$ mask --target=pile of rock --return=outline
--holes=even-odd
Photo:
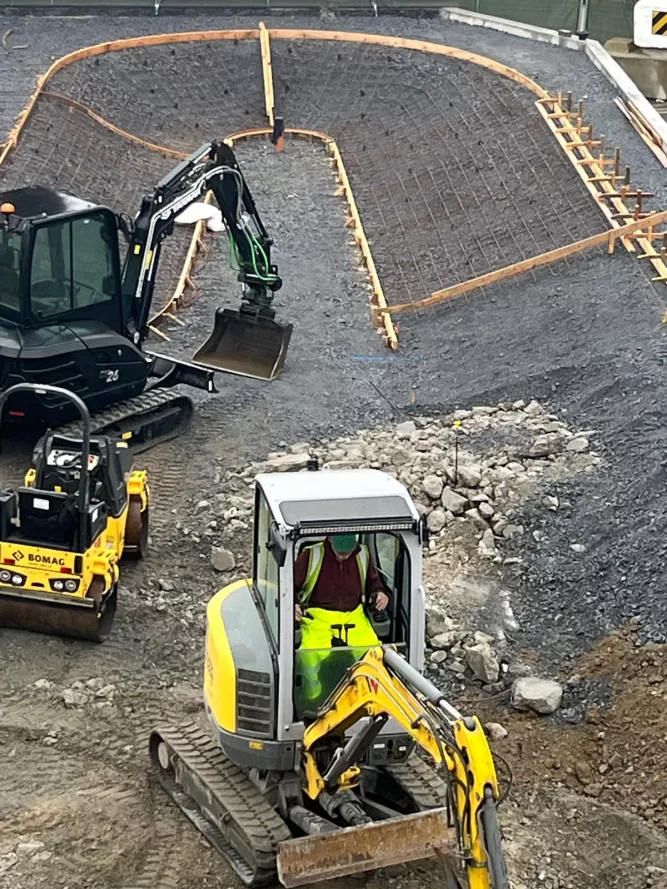
[[[573,432],[557,416],[547,413],[540,403],[518,401],[494,406],[478,406],[439,418],[420,418],[405,421],[395,426],[368,431],[319,446],[298,442],[286,451],[272,453],[264,463],[247,467],[241,474],[228,473],[226,477],[250,479],[259,472],[304,471],[316,457],[322,469],[377,468],[391,474],[406,485],[420,513],[426,516],[432,537],[431,550],[437,549],[439,540],[449,538],[448,529],[458,530],[464,527],[475,534],[479,556],[500,560],[499,547],[503,541],[525,534],[524,526],[516,519],[517,505],[543,481],[558,479],[574,471],[586,471],[601,461],[588,452],[592,431]],[[251,497],[242,498],[243,519],[248,518],[252,507]],[[559,509],[558,499],[548,494],[548,509]]]
[[[66,708],[80,707],[90,704],[100,707],[108,706],[113,703],[117,687],[99,676],[83,682],[79,680],[75,680],[70,687],[61,690],[52,681],[45,679],[39,679],[33,684],[38,690],[50,692],[54,691],[59,693]]]
[[[544,487],[575,472],[590,471],[602,461],[589,450],[593,431],[574,431],[535,400],[461,409],[443,417],[421,417],[325,443],[280,443],[284,450],[271,453],[263,463],[251,465],[239,471],[228,471],[220,478],[223,490],[194,505],[190,523],[181,525],[181,532],[197,544],[209,540],[208,558],[214,570],[226,575],[242,571],[249,555],[253,502],[253,479],[259,472],[295,472],[309,470],[316,459],[321,469],[377,468],[395,477],[406,486],[431,532],[430,552],[446,560],[452,552],[464,552],[466,565],[471,557],[498,562],[518,559],[501,552],[505,542],[525,536],[539,542],[544,532],[540,529],[526,529],[520,519],[519,506],[539,490],[545,516],[561,508],[561,502]],[[462,628],[452,624],[428,634],[428,665],[434,670],[479,681],[488,688],[504,687],[522,677],[515,674],[504,654],[505,638]],[[532,699],[538,712],[546,712],[556,698],[557,692],[525,683],[512,692],[517,707]],[[503,625],[511,631],[511,608],[507,602],[508,618]],[[446,597],[446,580],[438,591]]]
[[[510,662],[505,639],[502,632],[495,636],[478,631],[471,632],[461,628],[447,615],[442,607],[436,605],[427,607],[427,668],[436,682],[441,677],[447,686],[447,679],[477,681],[489,694],[511,689],[511,704],[517,710],[530,710],[542,714],[552,714],[560,705],[564,689],[556,682],[535,677],[528,665]]]

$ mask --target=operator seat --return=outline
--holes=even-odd
[[[21,537],[44,544],[59,546],[72,550],[78,525],[78,512],[75,495],[65,493],[40,492],[30,488],[20,488],[18,493],[20,528]]]

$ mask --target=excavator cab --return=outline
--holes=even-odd
[[[49,394],[71,399],[81,412],[84,433],[78,439],[46,432],[22,487],[0,493],[0,626],[49,633],[100,642],[108,638],[115,612],[120,557],[143,558],[148,540],[148,489],[145,471],[134,471],[132,455],[124,442],[101,436],[90,437],[90,418],[83,402],[70,392],[20,383],[0,396],[0,406],[18,390],[29,390],[37,397]]]
[[[27,187],[0,194],[0,318],[30,330],[85,320],[93,313],[96,319],[115,331],[121,332],[124,328],[120,295],[120,275],[116,216],[111,210],[47,188]]]
[[[349,557],[361,563],[360,576],[365,576],[371,571],[378,576],[389,601],[385,610],[377,610],[366,595],[362,594],[362,613],[355,612],[329,620],[317,609],[309,609],[303,604],[305,614],[295,627],[294,680],[294,698],[295,718],[305,720],[319,709],[355,662],[360,660],[373,645],[391,646],[406,656],[409,650],[412,582],[410,550],[403,536],[395,530],[366,530],[353,535],[357,541],[359,555]],[[294,554],[295,564],[309,562],[313,552],[318,553],[341,537],[341,533],[322,536],[306,535],[295,540]],[[294,589],[295,605],[299,594]],[[325,645],[320,649],[318,639]]]
[[[354,644],[356,632],[342,625],[339,644],[330,644],[330,635],[323,650],[302,647],[302,627],[295,617],[294,567],[302,551],[340,533],[357,534],[391,598],[384,615],[364,609],[375,632],[371,642],[397,647],[418,671],[423,668],[425,612],[421,552],[425,528],[405,488],[387,475],[371,470],[265,474],[256,478],[254,567],[252,581],[240,581],[216,594],[208,605],[207,671],[205,693],[208,711],[223,749],[250,766],[264,762],[289,769],[294,756],[294,740],[302,736],[305,723],[343,676],[347,668],[368,650],[367,635],[361,645]],[[405,735],[389,725],[370,755],[376,761],[405,758],[411,750]],[[313,664],[322,682],[315,698],[305,679]],[[252,737],[262,738],[262,754],[248,744]],[[225,651],[230,649],[235,672],[230,674],[231,661],[225,661]]]

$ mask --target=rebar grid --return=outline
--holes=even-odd
[[[271,44],[276,114],[283,116],[286,126],[324,130],[338,143],[389,305],[420,301],[435,291],[605,230],[605,221],[535,109],[534,96],[521,85],[466,61],[404,49],[363,43],[322,40],[274,39]],[[204,141],[267,122],[259,39],[141,46],[78,61],[55,74],[47,89],[84,103],[122,129],[150,141],[190,151]],[[88,138],[92,145],[80,146],[81,132],[91,134],[91,121],[74,110],[53,139],[52,182],[94,200],[104,201],[109,189],[105,175],[125,183],[139,181],[134,167],[145,152],[114,135],[123,148],[102,161],[103,179],[95,172],[110,137]],[[53,100],[42,95],[18,145],[10,169],[42,139],[52,113],[62,122],[62,110],[53,112]],[[140,194],[161,176],[163,169],[138,189],[124,209],[137,207]],[[119,200],[124,188],[110,190]]]
[[[122,128],[151,141],[192,152],[210,138],[221,138],[237,130],[266,123],[259,40],[224,40],[210,43],[181,43],[143,47],[82,60],[62,69],[49,82],[48,89],[79,101]]]
[[[138,211],[143,195],[151,193],[155,185],[174,165],[175,160],[131,143],[91,120],[84,112],[68,107],[57,99],[41,96],[24,132],[18,149],[10,154],[0,169],[0,190],[36,185],[53,188],[111,208],[115,211],[133,214]],[[173,293],[184,263],[189,245],[189,231],[177,227],[164,246],[156,283],[158,292]]]
[[[300,125],[302,108],[312,124],[330,133],[341,149],[389,305],[421,299],[447,286],[571,242],[605,229],[604,221],[586,191],[572,175],[571,168],[546,127],[540,127],[534,112],[534,98],[518,85],[474,65],[385,47],[273,40],[272,47],[277,112],[290,124]]]

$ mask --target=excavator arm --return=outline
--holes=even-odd
[[[282,282],[270,260],[271,243],[257,210],[252,196],[231,148],[225,142],[211,142],[204,145],[172,170],[156,187],[153,194],[144,198],[140,211],[129,233],[129,246],[123,274],[123,294],[129,309],[128,314],[141,341],[147,336],[147,323],[152,302],[162,243],[172,233],[176,217],[210,190],[214,193],[239,260],[239,279],[247,289],[245,299],[258,310],[272,313],[270,293],[280,289]]]
[[[447,702],[441,692],[419,673],[395,650],[378,648],[369,649],[364,657],[353,665],[305,732],[303,742],[304,792],[314,801],[323,794],[339,793],[354,787],[360,774],[359,763],[387,720],[392,717],[437,764],[445,767],[458,841],[458,855],[464,865],[469,889],[507,889],[508,885],[495,810],[500,792],[492,756],[480,722],[476,717],[464,717]],[[331,746],[332,738],[340,743],[322,771],[320,767],[322,745]],[[345,733],[363,720],[360,726],[345,742]]]
[[[238,279],[242,286],[242,302],[239,312],[217,310],[215,331],[194,357],[195,363],[216,369],[271,380],[282,365],[292,329],[291,325],[280,325],[274,321],[273,294],[283,286],[276,267],[271,261],[271,241],[258,212],[249,188],[231,148],[223,140],[205,144],[172,170],[156,187],[153,194],[143,199],[140,211],[133,224],[121,223],[129,243],[122,279],[122,295],[129,336],[139,346],[146,338],[162,244],[173,231],[176,217],[209,191],[213,192],[222,215],[238,270]]]

